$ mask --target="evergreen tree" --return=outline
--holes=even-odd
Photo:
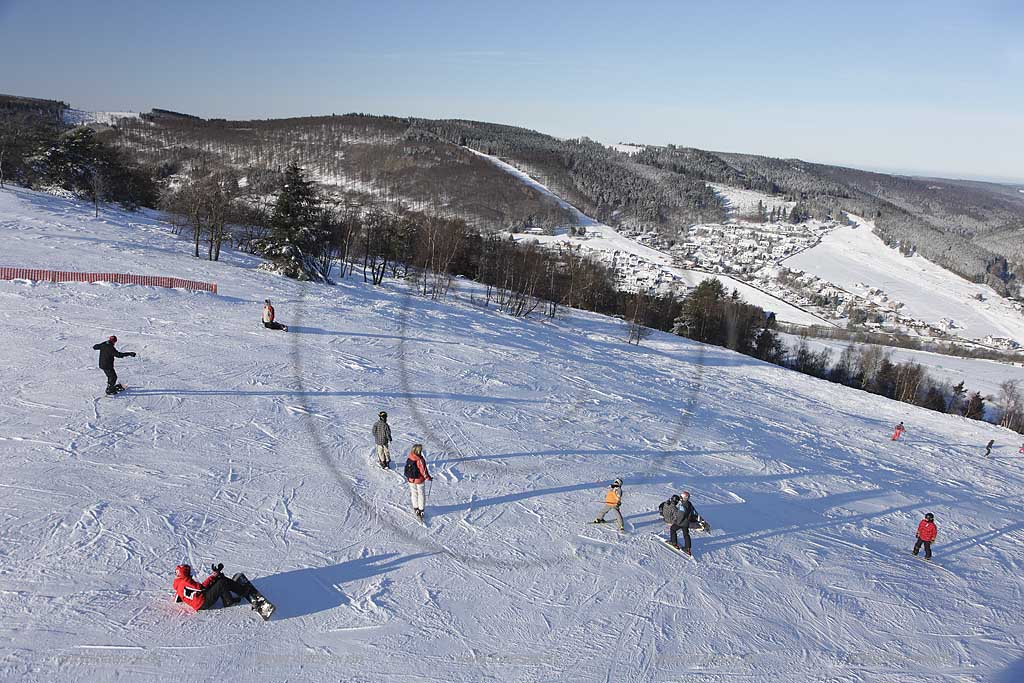
[[[979,391],[971,392],[964,410],[964,416],[971,419],[980,420],[984,419],[985,409],[985,400]]]
[[[305,178],[304,170],[293,162],[287,168],[284,174],[282,187],[275,204],[271,219],[271,239],[263,251],[281,273],[289,277],[305,280],[314,279],[328,280],[328,273],[322,270],[323,261],[320,257],[325,247],[329,245],[332,237],[331,222],[323,220],[323,214],[320,210],[321,200],[313,183]]]

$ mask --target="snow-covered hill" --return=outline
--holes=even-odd
[[[23,190],[0,191],[3,265],[127,271],[217,281],[220,296],[134,286],[0,282],[0,332],[8,388],[0,402],[0,455],[4,461],[0,585],[5,601],[0,679],[27,681],[93,680],[620,681],[984,681],[1024,658],[1021,616],[1024,464],[1008,431],[888,401],[668,335],[655,334],[639,348],[625,344],[620,322],[577,312],[556,322],[510,319],[456,297],[446,303],[425,302],[397,282],[375,289],[351,280],[328,289],[258,273],[253,257],[229,253],[219,265],[194,259],[153,215],[103,211]],[[248,574],[279,607],[267,624],[243,607],[194,614],[171,598],[173,567],[184,560],[200,568],[216,560]],[[371,466],[369,428],[380,408],[390,412],[399,452],[422,441],[435,477],[424,529],[411,518],[401,480]],[[658,502],[686,488],[716,530],[694,539],[695,563],[659,544]],[[91,345],[112,333],[140,357],[117,361],[130,393],[107,399]],[[590,525],[609,479],[625,478],[624,510],[630,534]],[[935,512],[940,529],[934,565],[909,556],[916,524],[925,510]],[[271,297],[292,333],[270,333],[258,324],[260,301]],[[889,441],[889,429],[902,419],[910,430],[904,441]],[[998,442],[993,458],[980,457],[989,438]]]
[[[855,217],[854,225],[840,227],[824,237],[818,245],[787,260],[784,265],[811,273],[855,293],[865,295],[870,288],[881,289],[889,299],[903,304],[902,314],[941,327],[948,327],[951,333],[970,339],[982,340],[988,336],[1013,340],[1024,345],[1024,307],[1001,296],[990,287],[970,282],[918,255],[905,257],[898,250],[888,247],[873,231],[873,223]]]

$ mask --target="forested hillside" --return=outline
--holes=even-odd
[[[987,284],[1004,294],[1019,294],[1024,277],[1024,194],[997,184],[896,176],[786,159],[676,147],[639,146],[636,154],[626,154],[586,138],[564,140],[520,127],[461,120],[432,120],[356,114],[255,121],[207,120],[161,108],[139,118],[125,118],[97,133],[97,138],[120,150],[118,174],[88,170],[72,189],[80,195],[114,200],[126,193],[115,190],[114,175],[141,182],[135,167],[145,168],[162,191],[179,189],[183,181],[207,179],[228,171],[255,211],[265,209],[280,189],[285,167],[295,163],[320,184],[338,211],[379,207],[396,214],[407,211],[464,222],[478,232],[537,230],[547,232],[576,222],[574,215],[555,199],[518,180],[464,148],[495,155],[525,171],[586,214],[631,235],[656,230],[666,247],[681,239],[690,225],[724,221],[725,207],[707,181],[783,196],[797,205],[791,223],[810,217],[838,217],[844,211],[871,218],[884,241],[906,254],[917,253],[968,279]],[[3,96],[0,100],[0,177],[32,184],[40,179],[39,148],[55,146],[63,102]],[[129,193],[135,202],[146,204],[153,193],[146,189]]]
[[[644,148],[632,157],[635,161],[684,176],[733,185],[773,194],[781,194],[800,203],[810,216],[825,217],[847,211],[872,218],[881,237],[905,253],[918,253],[968,279],[988,284],[1002,292],[1019,290],[1024,268],[1024,193],[1018,198],[1001,185],[917,178],[861,171],[848,168],[753,155],[711,152],[670,146]]]

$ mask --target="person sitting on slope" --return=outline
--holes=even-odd
[[[217,600],[221,600],[224,607],[229,607],[237,603],[241,598],[249,596],[254,589],[252,586],[243,586],[222,574],[223,564],[213,565],[211,575],[200,584],[193,579],[191,567],[185,563],[176,567],[173,587],[176,594],[176,602],[184,602],[197,611],[216,607]]]
[[[610,511],[614,511],[617,518],[620,532],[625,532],[623,518],[620,511],[622,495],[622,479],[616,478],[610,486],[606,495],[604,508],[600,511],[599,515],[595,518],[594,523],[604,523],[606,514]]]
[[[270,299],[266,299],[263,311],[262,320],[264,327],[268,329],[288,331],[288,327],[275,321],[275,310],[271,303]]]

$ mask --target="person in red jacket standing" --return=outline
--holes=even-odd
[[[232,606],[248,595],[252,588],[243,586],[222,574],[223,565],[219,564],[212,567],[212,572],[201,584],[193,579],[191,567],[186,564],[176,566],[173,585],[176,596],[176,602],[184,602],[197,611],[214,608],[220,599],[224,607]]]
[[[905,431],[904,423],[901,421],[895,428],[892,438],[894,441],[899,439]]]
[[[433,481],[423,455],[423,445],[415,444],[412,448],[404,468],[404,473],[410,488],[411,503],[414,513],[422,522],[425,509],[425,502],[426,498],[424,486],[426,481]]]
[[[922,546],[925,548],[925,559],[930,560],[932,556],[931,549],[931,545],[937,535],[937,528],[934,522],[934,515],[930,512],[925,514],[924,518],[919,524],[917,531],[917,540],[914,546],[913,555],[917,556]]]

